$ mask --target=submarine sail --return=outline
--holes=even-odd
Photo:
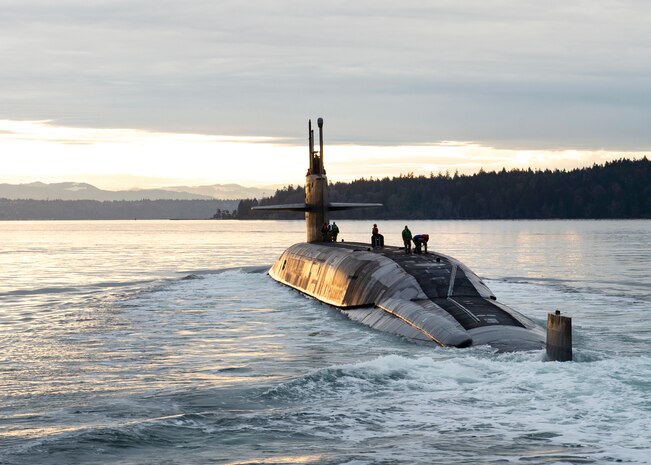
[[[342,210],[358,208],[380,207],[384,205],[377,203],[328,203],[327,180],[323,159],[323,118],[318,118],[317,123],[319,130],[319,150],[314,150],[314,133],[310,119],[308,123],[309,164],[305,184],[305,203],[301,204],[274,205],[253,207],[252,210],[300,211],[305,211],[307,242],[320,242],[323,238],[321,231],[323,224],[329,221],[328,212]]]
[[[324,242],[320,227],[328,221],[328,212],[352,208],[378,207],[382,204],[346,203],[328,203],[326,170],[323,161],[323,120],[319,117],[319,150],[314,149],[314,135],[310,121],[308,125],[309,167],[306,179],[304,204],[279,205],[254,207],[253,210],[285,210],[305,212],[307,241],[291,246],[278,258],[269,271],[269,275],[277,281],[330,305],[337,307],[351,319],[377,329],[425,343],[462,348],[475,345],[489,345],[503,351],[545,349],[545,333],[543,328],[522,314],[499,302],[482,280],[464,264],[452,257],[432,251],[421,254],[406,254],[402,247],[371,247],[367,244],[348,242]]]

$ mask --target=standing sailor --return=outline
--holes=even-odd
[[[337,242],[337,236],[339,232],[339,229],[335,222],[333,221],[332,225],[330,230],[332,238],[332,242]]]
[[[412,234],[408,227],[407,228],[407,224],[402,232],[402,235],[403,241],[405,248],[405,252],[407,253],[411,253],[411,248]]]
[[[377,224],[374,224],[372,230],[371,245],[373,248],[378,247],[384,247],[384,239],[383,235],[379,233],[379,228],[378,230]]]
[[[322,241],[324,242],[328,241],[328,237],[329,227],[328,223],[323,223],[322,228],[321,226]]]

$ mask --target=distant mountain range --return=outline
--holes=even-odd
[[[217,199],[228,200],[248,198],[258,198],[273,195],[275,188],[253,188],[245,187],[235,184],[198,186],[194,187],[184,186],[176,186],[163,189],[151,189],[116,191],[103,190],[86,183],[71,182],[51,183],[34,182],[27,184],[0,184],[0,198],[13,200],[20,199],[47,200],[85,200],[108,201],[138,201],[146,199],[151,200],[202,200]]]
[[[272,186],[262,187],[246,187],[236,184],[214,184],[216,185],[196,186],[192,187],[188,186],[179,186],[169,187],[165,188],[172,191],[189,193],[218,199],[229,200],[251,198],[259,198],[272,196],[280,186],[276,187]]]

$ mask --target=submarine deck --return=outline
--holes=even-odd
[[[487,326],[500,325],[520,327],[525,327],[522,323],[512,316],[509,312],[496,302],[496,298],[491,293],[489,298],[482,296],[470,280],[460,263],[450,257],[431,251],[424,253],[406,253],[402,247],[389,246],[372,248],[367,244],[339,242],[337,243],[319,243],[320,245],[374,253],[382,255],[392,260],[408,274],[414,277],[428,298],[446,311],[466,330]]]

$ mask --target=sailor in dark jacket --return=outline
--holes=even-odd
[[[410,230],[409,230],[407,226],[406,225],[404,229],[402,232],[402,236],[405,248],[405,252],[407,253],[411,253],[411,246],[412,234]]]

